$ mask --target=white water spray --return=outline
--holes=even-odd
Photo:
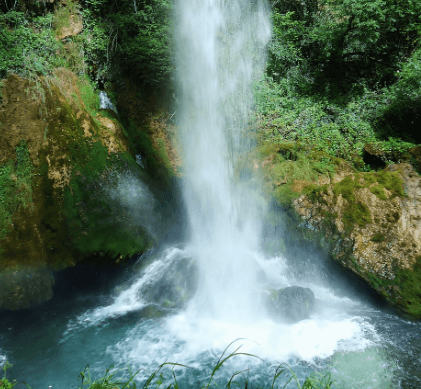
[[[247,320],[258,313],[254,287],[256,270],[254,257],[257,253],[260,236],[259,221],[263,216],[252,196],[244,191],[240,184],[233,179],[235,157],[245,147],[241,134],[246,126],[252,103],[252,82],[262,74],[264,63],[264,48],[270,37],[270,23],[263,2],[246,0],[179,0],[177,6],[177,74],[180,86],[181,115],[179,120],[183,149],[183,155],[186,174],[184,193],[190,220],[192,245],[200,267],[199,291],[194,302],[202,314],[209,314],[214,317]]]

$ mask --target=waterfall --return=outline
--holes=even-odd
[[[279,256],[270,258],[260,252],[261,224],[266,211],[258,183],[253,174],[239,174],[243,167],[238,165],[251,146],[245,133],[250,125],[249,117],[253,106],[252,83],[263,75],[265,56],[265,46],[270,38],[270,24],[267,10],[263,1],[243,0],[176,0],[175,11],[178,94],[179,106],[177,110],[184,165],[183,192],[189,219],[190,237],[176,246],[160,248],[140,262],[141,270],[132,283],[123,287],[110,304],[87,311],[69,323],[65,336],[67,340],[80,330],[110,325],[110,331],[120,328],[120,338],[107,346],[107,353],[119,368],[126,366],[128,360],[143,371],[152,371],[167,360],[191,367],[200,367],[199,371],[180,372],[188,387],[198,387],[209,378],[208,366],[213,366],[225,348],[238,338],[244,339],[243,352],[267,359],[267,364],[245,357],[223,365],[228,373],[220,372],[220,377],[256,365],[255,376],[272,374],[272,363],[297,363],[341,355],[345,352],[360,352],[378,341],[373,325],[354,312],[359,304],[345,297],[337,297],[327,285],[317,284],[315,275],[295,274],[294,264]],[[312,288],[317,300],[317,306],[310,318],[293,323],[274,319],[267,305],[270,288],[284,288],[292,285]],[[196,294],[192,297],[188,292],[180,297],[186,299],[179,310],[167,305],[166,296],[170,299],[188,284],[191,276],[196,277],[196,268],[190,274],[188,268],[176,265],[195,260],[199,268]],[[166,314],[165,318],[153,319],[154,312],[159,316],[164,309]]]
[[[234,180],[235,162],[240,152],[247,148],[247,143],[242,133],[246,127],[253,101],[252,83],[261,76],[264,66],[264,48],[270,37],[270,26],[269,15],[263,1],[237,0],[178,0],[176,7],[177,29],[177,77],[179,84],[181,112],[178,123],[181,134],[185,172],[184,194],[189,216],[193,251],[200,268],[199,291],[193,303],[203,314],[207,313],[215,317],[246,319],[258,312],[254,289],[256,269],[253,256],[257,254],[260,235],[260,223],[262,210],[252,193],[248,192],[238,179]]]

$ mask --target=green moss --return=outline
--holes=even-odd
[[[383,234],[379,233],[376,233],[371,239],[371,241],[376,242],[383,242],[386,238]]]
[[[384,188],[383,189],[380,185],[376,185],[371,188],[370,189],[371,193],[372,193],[382,200],[386,200],[388,199],[385,193]]]
[[[392,193],[392,197],[395,196],[404,197],[403,182],[398,172],[392,172],[384,170],[380,172],[364,173],[358,173],[346,176],[342,181],[332,185],[332,190],[336,198],[339,194],[348,202],[345,205],[342,221],[347,231],[357,225],[363,228],[368,224],[372,222],[370,212],[368,208],[365,204],[356,201],[355,192],[356,189],[367,188],[373,185],[369,190],[381,200],[387,200],[385,189]],[[321,194],[328,194],[328,186],[324,185],[319,187],[307,187],[308,198],[312,201],[323,202]]]
[[[88,77],[86,75],[78,84],[79,89],[81,94],[82,101],[83,101],[86,108],[90,114],[91,114],[94,118],[99,109],[99,97],[94,91],[94,89]]]
[[[391,192],[393,197],[397,196],[400,197],[404,197],[405,195],[403,187],[403,181],[400,176],[398,172],[392,172],[384,170],[379,172],[373,173],[367,173],[363,175],[365,184],[366,187],[374,183],[379,183],[374,187],[372,189],[377,187],[373,193],[378,197],[383,199],[381,193],[385,196],[384,191],[380,192],[381,189],[386,189]]]
[[[359,264],[356,260],[354,256],[353,255],[349,255],[349,257],[348,257],[352,264],[352,265],[357,273],[361,275],[361,268]]]
[[[417,319],[421,319],[421,257],[418,257],[412,269],[405,269],[398,272],[394,282],[398,286],[397,291],[398,295],[396,301],[400,307],[413,317]]]
[[[75,5],[71,0],[67,0],[53,15],[53,27],[56,35],[59,35],[62,29],[66,27],[70,27],[70,19],[71,15],[76,13],[77,9]]]
[[[336,197],[340,195],[347,201],[344,211],[342,219],[345,229],[349,230],[353,228],[355,224],[356,224],[363,228],[368,224],[371,223],[371,215],[367,206],[360,202],[356,202],[355,193],[355,189],[361,187],[359,180],[359,174],[355,175],[350,175],[346,177],[341,181],[332,186],[332,191]],[[310,196],[318,196],[323,193],[327,193],[328,189],[326,185],[321,187],[314,189]],[[328,215],[331,221],[332,217]]]
[[[356,224],[363,228],[367,225],[371,223],[371,214],[368,208],[365,204],[359,202],[357,203],[350,203],[345,209],[342,220],[344,224],[345,229],[349,230],[353,228],[355,224]]]
[[[49,196],[55,200],[47,205],[43,218],[49,220],[50,231],[65,231],[64,239],[70,243],[71,250],[86,255],[97,252],[107,253],[113,257],[121,256],[125,257],[144,250],[149,243],[144,230],[125,221],[129,216],[117,201],[111,199],[107,191],[113,184],[112,176],[116,172],[129,170],[134,172],[139,171],[139,167],[128,153],[110,154],[108,149],[101,140],[101,133],[105,129],[91,116],[97,113],[98,101],[90,83],[85,80],[80,83],[81,94],[85,105],[90,115],[84,114],[83,121],[89,121],[91,137],[85,137],[84,132],[74,114],[74,110],[55,94],[59,93],[53,86],[49,102],[48,137],[50,141],[47,148],[43,152],[43,161],[49,155],[54,155],[54,163],[63,166],[70,174],[70,181],[65,187],[53,189],[51,183],[44,188],[44,193],[51,192]],[[49,165],[44,162],[39,165],[44,175],[48,175]],[[58,218],[62,225],[55,225]]]
[[[310,183],[316,183],[321,176],[331,176],[335,170],[335,165],[333,159],[325,153],[315,150],[308,150],[307,146],[301,142],[288,142],[282,141],[275,143],[272,141],[263,141],[258,149],[259,159],[263,160],[266,167],[267,176],[275,185],[273,193],[278,202],[284,205],[289,205],[293,199],[297,198],[302,193],[309,193],[318,186]],[[310,184],[305,186],[301,193],[297,193],[293,186],[295,181],[305,181]]]
[[[363,276],[375,289],[379,293],[387,300],[414,319],[421,319],[421,257],[418,257],[412,269],[401,269],[395,268],[394,271],[396,275],[394,279],[381,278],[370,272],[364,273]],[[359,274],[362,274],[359,268],[357,270]]]
[[[64,206],[67,229],[72,243],[77,250],[85,255],[94,252],[104,252],[116,257],[120,255],[124,257],[143,251],[148,245],[145,232],[139,227],[133,226],[124,219],[128,218],[127,211],[121,207],[119,203],[110,199],[102,185],[102,180],[92,181],[85,178],[75,177],[68,188],[64,192]]]
[[[333,213],[323,210],[321,212],[322,217],[323,215],[323,220],[325,227],[329,229],[334,233],[339,232],[337,231],[337,227],[336,225],[335,220],[338,216],[338,214],[337,213]]]
[[[21,208],[25,208],[32,205],[32,177],[34,168],[29,158],[29,153],[25,141],[21,141],[15,150],[16,154],[15,158],[0,166],[0,240],[4,239],[9,231],[10,226],[12,222],[13,217]]]
[[[354,189],[355,191],[355,182],[353,178],[355,178],[352,176],[347,176],[341,181],[333,186],[333,193],[337,196],[341,193],[342,197],[350,202],[354,202],[355,200]]]
[[[168,168],[169,165],[164,162],[161,153],[153,147],[152,142],[148,134],[148,130],[147,126],[141,127],[139,128],[128,116],[128,115],[122,108],[119,112],[123,127],[123,131],[127,138],[129,143],[129,148],[134,155],[140,154],[144,163],[146,172],[149,176],[154,177],[154,185],[166,192],[171,185],[171,177],[174,175],[173,170]],[[168,156],[165,149],[165,156]]]
[[[286,160],[296,161],[299,157],[299,153],[301,149],[301,145],[296,143],[297,142],[282,142],[284,143],[279,143],[277,146],[277,152]]]
[[[172,169],[170,160],[166,149],[165,142],[163,139],[158,139],[158,141],[159,149],[157,150],[159,154],[160,158],[163,162],[164,165],[167,169],[171,176],[175,175],[174,174]]]

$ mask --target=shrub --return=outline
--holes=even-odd
[[[5,78],[10,71],[28,78],[34,78],[39,75],[45,75],[49,73],[56,67],[63,66],[65,62],[55,54],[61,48],[61,43],[57,42],[51,29],[52,21],[52,14],[47,14],[46,16],[30,17],[23,12],[14,11],[10,11],[4,14],[0,14],[0,78]]]

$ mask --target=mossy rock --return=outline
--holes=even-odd
[[[312,188],[311,192],[294,203],[298,217],[305,221],[301,223],[305,230],[303,236],[318,243],[322,246],[331,241],[327,246],[331,257],[338,263],[354,272],[366,281],[378,293],[407,316],[416,319],[421,318],[421,252],[418,243],[421,226],[419,217],[421,206],[419,199],[419,190],[421,179],[409,164],[397,164],[379,172],[357,173],[349,174],[340,181],[329,185]]]
[[[0,275],[12,269],[43,268],[58,270],[73,266],[84,259],[96,254],[119,259],[143,252],[156,240],[165,235],[174,217],[171,203],[166,199],[170,186],[162,183],[139,166],[132,154],[121,124],[114,118],[104,118],[98,110],[95,96],[89,83],[80,79],[68,70],[57,70],[55,79],[33,85],[15,75],[6,80],[0,112],[3,134],[0,140],[0,150],[4,150],[0,160],[0,180],[3,184],[0,190],[0,212],[3,216],[0,237]],[[152,206],[148,202],[144,207],[124,202],[117,191],[122,176],[130,177],[134,192],[148,190],[148,196],[155,199]],[[38,277],[45,285],[39,284],[40,294],[46,300],[51,297],[43,288],[52,289],[47,277]],[[138,217],[137,209],[148,209],[149,221]],[[7,304],[17,310],[21,300],[17,297],[16,304]],[[32,95],[32,88],[37,88],[37,96]],[[26,308],[27,304],[23,302],[21,308]]]
[[[402,312],[407,318],[419,320],[421,319],[421,257],[418,257],[412,269],[394,269],[395,277],[390,279],[381,277],[374,273],[369,272],[360,274],[365,278],[368,283],[374,287],[376,291],[380,293],[383,297]]]
[[[146,285],[141,291],[142,299],[146,300],[147,302],[156,304],[163,308],[181,308],[185,307],[187,303],[194,295],[198,286],[198,270],[196,262],[190,258],[181,258],[164,270],[157,281],[152,284]]]
[[[52,271],[45,267],[20,267],[14,269],[10,268],[0,273],[0,309],[16,310],[20,309],[31,308],[51,299],[53,295],[52,289],[54,282]]]

